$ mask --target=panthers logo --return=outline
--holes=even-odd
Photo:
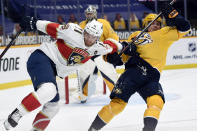
[[[89,57],[89,53],[85,50],[78,48],[74,48],[72,53],[71,54],[68,59],[68,65],[81,64],[84,59],[88,59]]]
[[[84,57],[76,53],[72,53],[70,57],[69,56],[68,65],[80,64],[83,59],[84,59]]]
[[[151,37],[148,33],[144,32],[146,33],[143,33],[135,43],[137,44],[135,45],[144,45],[150,43],[154,42],[153,41],[151,38]]]

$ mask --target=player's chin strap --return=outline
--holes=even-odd
[[[130,45],[135,43],[142,35],[151,25],[151,24],[157,20],[162,14],[164,12],[160,12],[155,19],[148,24],[140,33],[140,34],[136,36],[138,37],[135,37],[133,41],[124,48],[122,50],[119,54],[121,56],[127,49],[128,47],[129,49]],[[170,5],[173,5],[176,1],[177,0],[172,0],[170,3]]]

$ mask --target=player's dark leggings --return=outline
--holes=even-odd
[[[120,77],[111,93],[110,97],[111,99],[115,97],[119,98],[125,101],[126,102],[128,102],[129,98],[136,92],[138,92],[142,97],[145,101],[148,96],[156,95],[156,94],[161,96],[163,99],[164,101],[164,97],[162,88],[159,82],[160,76],[160,74],[158,70],[154,68],[150,67],[140,66],[134,66],[129,68],[120,76]],[[117,92],[118,89],[121,92]]]
[[[28,60],[27,63],[27,70],[31,78],[34,88],[35,91],[37,91],[37,90],[42,83],[51,82],[56,85],[56,89],[58,90],[56,80],[56,70],[55,65],[51,59],[40,50],[35,50],[31,55]],[[54,99],[51,100],[51,102],[54,102],[59,101],[59,94],[58,92]]]

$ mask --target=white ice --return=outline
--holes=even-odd
[[[156,131],[197,131],[197,69],[181,69],[179,70],[169,70],[163,72],[161,78],[161,82],[166,98],[166,102],[163,110],[161,114],[160,119]],[[46,131],[87,131],[91,123],[94,119],[98,111],[106,104],[110,101],[107,95],[106,96],[94,97],[90,98],[86,104],[71,104],[67,105],[62,103],[59,114],[52,120]],[[101,130],[106,131],[141,131],[143,126],[143,114],[146,106],[141,98],[136,94],[130,98],[129,104],[122,113],[117,116],[106,126]],[[24,86],[26,87],[15,88],[7,90],[0,90],[0,119],[5,119],[8,115],[21,101],[27,94],[33,90],[33,86]],[[36,114],[41,108],[23,117],[20,122],[17,128],[12,131],[29,131],[31,127],[32,122]]]

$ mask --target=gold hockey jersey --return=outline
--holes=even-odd
[[[161,72],[163,69],[166,63],[166,58],[169,47],[176,41],[181,38],[186,34],[190,31],[189,30],[185,32],[179,32],[175,27],[171,27],[167,26],[165,27],[164,27],[159,30],[151,32],[144,32],[143,34],[135,43],[137,47],[137,51],[140,55],[141,59],[142,58],[150,64],[155,68],[156,68]],[[136,37],[140,32],[141,31],[137,31],[133,33],[128,37],[128,42],[132,42],[132,38]]]

